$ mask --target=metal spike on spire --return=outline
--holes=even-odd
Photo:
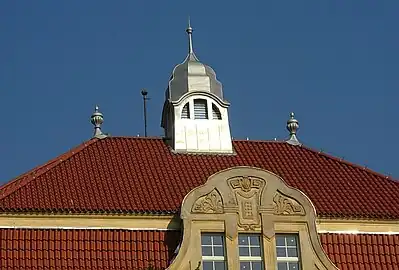
[[[193,30],[191,26],[190,17],[188,17],[188,29],[187,27],[186,31],[188,35],[189,43],[189,54],[193,54],[193,47],[192,36]]]
[[[287,122],[287,130],[289,131],[290,135],[289,140],[288,138],[287,143],[294,145],[301,145],[301,144],[297,138],[296,134],[299,128],[299,122],[294,117],[294,112],[292,112],[291,111],[290,118]]]
[[[188,35],[188,41],[189,45],[188,50],[189,54],[188,55],[190,61],[198,61],[198,59],[194,52],[193,45],[193,37],[192,39],[193,28],[191,26],[191,21],[189,16],[188,19],[188,26],[186,30],[186,31]]]
[[[99,111],[99,107],[97,104],[93,113],[91,116],[91,122],[94,126],[94,131],[93,138],[101,138],[99,139],[106,137],[106,135],[102,133],[101,126],[102,125],[104,121],[103,114]]]

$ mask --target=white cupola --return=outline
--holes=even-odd
[[[216,74],[212,68],[200,62],[194,53],[193,49],[192,34],[193,30],[190,25],[186,31],[188,35],[189,43],[189,51],[185,60],[174,68],[166,93],[161,125],[165,131],[166,140],[175,151],[180,152],[226,153],[232,153],[232,142],[228,118],[228,111],[229,103],[223,97],[222,85],[216,78]]]

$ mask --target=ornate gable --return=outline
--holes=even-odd
[[[276,252],[275,235],[281,233],[293,233],[298,235],[300,240],[301,264],[303,269],[337,269],[325,254],[319,241],[316,229],[316,214],[315,209],[308,197],[300,191],[286,185],[282,178],[270,172],[261,169],[250,167],[233,167],[219,172],[209,177],[205,184],[192,190],[184,199],[181,210],[181,217],[183,221],[184,232],[180,250],[176,258],[169,269],[197,269],[201,262],[201,232],[215,232],[224,233],[226,237],[227,266],[231,269],[238,269],[237,239],[239,233],[259,233],[263,240],[265,265],[267,269],[275,269],[276,263]]]

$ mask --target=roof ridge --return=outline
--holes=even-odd
[[[22,174],[16,178],[11,181],[0,187],[0,200],[1,200],[8,196],[19,189],[23,187],[38,177],[44,174],[58,165],[63,162],[67,160],[84,149],[98,140],[97,138],[93,138],[84,142],[73,148],[41,165],[38,166],[25,173]],[[17,186],[18,182],[24,179],[26,176],[26,179],[21,183]],[[47,167],[47,170],[41,170],[46,167]]]
[[[146,140],[144,139],[153,140],[162,140],[165,138],[161,136],[156,137],[158,136],[146,136],[148,137],[140,136],[109,136],[106,138],[115,139],[139,139]]]
[[[333,155],[313,148],[302,144],[302,145],[298,146],[314,153],[325,157],[341,163],[352,167],[358,169],[365,171],[368,173],[373,175],[379,177],[392,181],[399,184],[399,181],[395,181],[396,179],[388,175],[385,175],[382,173],[377,172],[371,169],[366,167],[362,167],[362,166],[344,159],[343,158],[339,158]]]
[[[286,143],[286,141],[282,140],[265,140],[257,139],[253,140],[249,139],[234,139],[231,141],[236,142],[245,142],[262,143]]]
[[[162,140],[166,139],[162,136],[146,136],[148,137],[140,136],[110,136],[106,138],[115,139],[136,139],[141,140],[139,139],[146,140]],[[264,140],[258,139],[254,140],[248,139],[250,140],[244,139],[234,139],[231,141],[236,142],[247,142],[266,143],[286,143],[286,141],[282,140]]]

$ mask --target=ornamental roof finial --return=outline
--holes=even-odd
[[[289,131],[290,135],[289,140],[288,138],[287,143],[294,145],[301,145],[301,144],[298,140],[296,134],[299,128],[299,122],[294,117],[294,112],[291,112],[290,114],[290,118],[287,122],[287,130]]]
[[[188,35],[189,51],[188,58],[191,61],[198,61],[198,59],[194,52],[193,45],[193,41],[192,37],[193,29],[191,26],[190,17],[188,19],[188,26],[186,30],[186,31]]]
[[[106,137],[106,135],[102,133],[101,126],[102,125],[104,121],[103,115],[100,111],[99,113],[99,108],[96,104],[94,112],[91,116],[91,122],[94,126],[94,132],[93,137],[98,138],[102,138]]]
[[[193,47],[192,36],[193,30],[191,26],[190,17],[188,17],[188,26],[186,30],[187,34],[188,34],[189,44],[189,54],[193,54],[194,53],[193,51]]]

